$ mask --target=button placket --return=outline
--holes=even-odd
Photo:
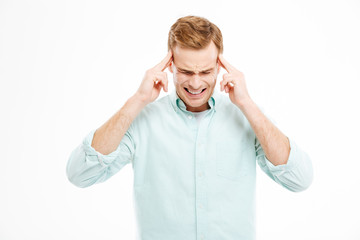
[[[205,145],[207,134],[207,128],[209,121],[209,117],[204,116],[198,127],[197,137],[196,142],[195,167],[195,171],[198,175],[195,177],[196,185],[196,213],[197,233],[198,231],[197,239],[205,239],[204,233],[207,231],[208,219],[206,208],[207,204],[207,189],[205,173],[206,167],[206,150]]]

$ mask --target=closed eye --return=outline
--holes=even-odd
[[[194,73],[190,72],[181,71],[180,73],[188,75],[192,75]]]
[[[195,73],[191,72],[185,72],[181,71],[180,73],[186,74],[187,75],[191,75]],[[202,72],[199,74],[208,74],[212,73],[209,71],[205,71],[207,72]]]

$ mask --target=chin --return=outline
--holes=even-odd
[[[208,109],[208,98],[206,98],[195,100],[190,100],[186,98],[184,102],[187,107],[187,110],[190,111],[196,112],[203,111],[207,109]]]

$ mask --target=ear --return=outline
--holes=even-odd
[[[217,61],[217,74],[219,74],[221,69],[221,66],[219,58]]]
[[[173,62],[170,62],[169,66],[168,67],[169,70],[172,74],[173,72]]]

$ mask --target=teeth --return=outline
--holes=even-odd
[[[197,95],[195,94],[199,94],[203,91],[201,90],[198,92],[193,92],[188,89],[187,88],[188,92],[190,92],[192,94]]]

